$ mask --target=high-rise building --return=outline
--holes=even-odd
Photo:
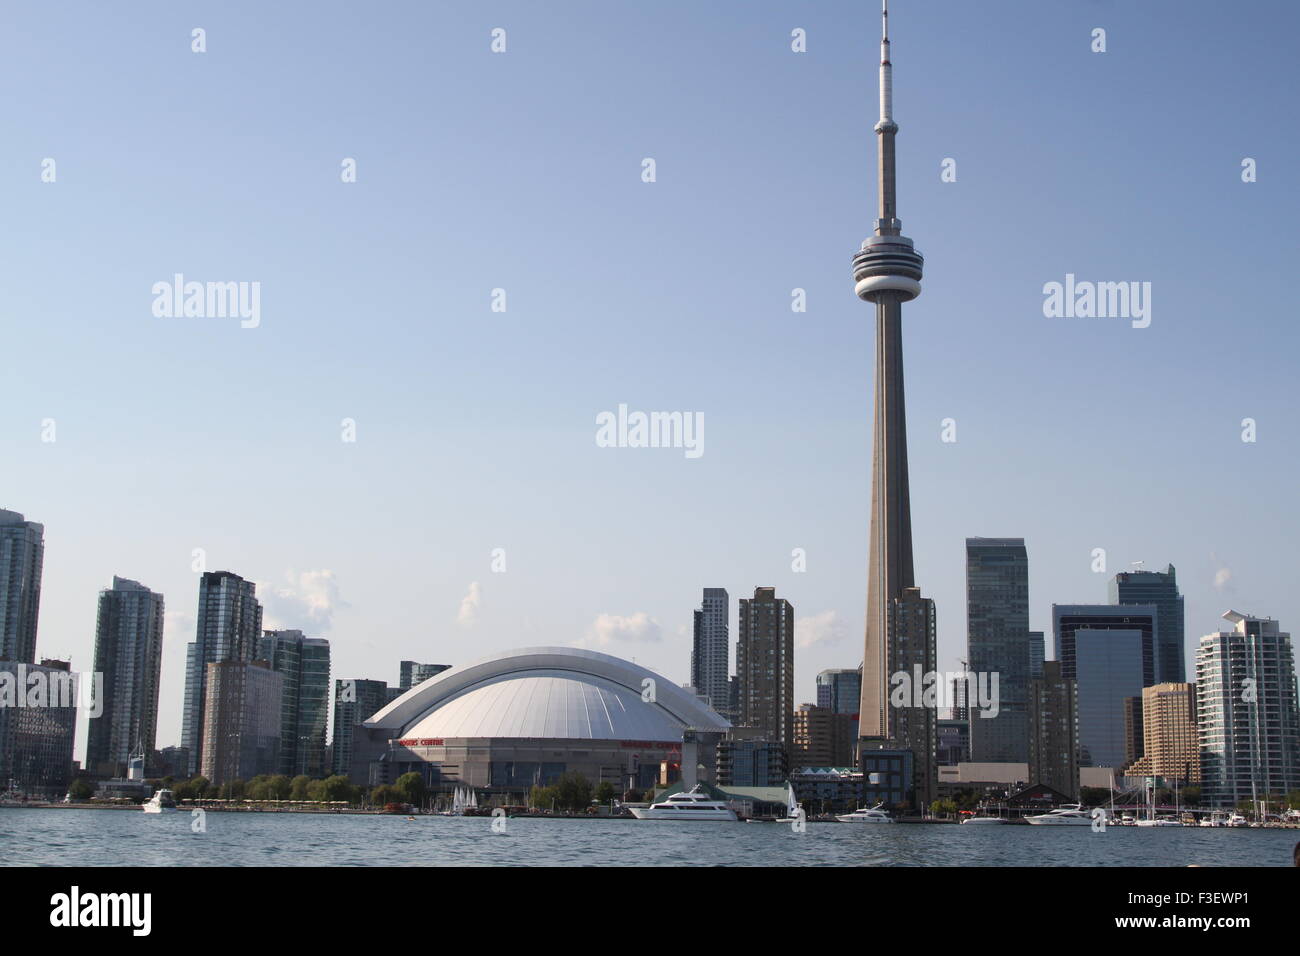
[[[825,767],[843,767],[851,765],[857,729],[856,714],[837,713],[828,708],[805,703],[794,713],[793,728],[793,751],[790,763],[792,768]]]
[[[100,591],[97,614],[94,671],[101,675],[103,699],[96,703],[99,715],[88,720],[87,771],[107,777],[124,777],[132,754],[143,754],[147,765],[155,750],[163,636],[164,598],[138,582],[114,576],[111,588]]]
[[[0,509],[0,660],[28,663],[34,663],[41,587],[44,542],[43,525],[25,520],[23,514]]]
[[[1144,570],[1118,573],[1109,584],[1109,600],[1112,605],[1133,605],[1154,606],[1158,612],[1158,628],[1155,638],[1154,669],[1153,683],[1178,683],[1186,680],[1184,657],[1185,634],[1184,623],[1184,600],[1178,591],[1175,569],[1171,564],[1162,572]]]
[[[1076,682],[1078,705],[1079,758],[1081,766],[1092,766],[1118,768],[1124,766],[1130,748],[1126,731],[1125,699],[1140,695],[1142,688],[1142,633],[1136,629],[1111,628],[1093,629],[1081,627],[1075,630],[1074,678]]]
[[[715,711],[724,712],[729,705],[729,594],[724,588],[704,588],[701,607],[694,611],[694,628],[691,661],[691,683],[697,692],[706,697]]]
[[[1062,676],[1060,661],[1048,661],[1043,664],[1043,675],[1030,681],[1028,709],[1029,719],[1029,784],[1045,784],[1072,799],[1078,799],[1079,786],[1076,683]]]
[[[1123,714],[1125,745],[1124,766],[1130,765],[1142,757],[1144,753],[1143,702],[1142,697],[1130,697],[1123,700]]]
[[[1143,737],[1143,753],[1126,771],[1127,776],[1150,776],[1175,781],[1184,786],[1200,782],[1200,758],[1197,714],[1196,685],[1189,683],[1160,683],[1143,689],[1141,725]]]
[[[279,754],[282,725],[281,702],[284,676],[271,670],[267,661],[222,660],[208,664],[206,668],[202,773],[212,784],[219,785],[235,780],[248,781],[257,775],[271,775],[280,772]]]
[[[1028,758],[1029,728],[1027,701],[1032,658],[1029,622],[1028,554],[1022,538],[972,538],[966,539],[968,659],[971,672],[998,676],[998,708],[996,716],[988,717],[973,712],[971,718],[971,751],[973,762],[1026,762]]]
[[[1029,646],[1030,654],[1029,675],[1030,679],[1041,678],[1043,674],[1043,666],[1045,659],[1045,636],[1043,631],[1029,631]]]
[[[1269,795],[1283,796],[1300,788],[1300,707],[1290,633],[1282,632],[1277,621],[1229,611],[1222,616],[1233,624],[1233,630],[1202,636],[1196,656],[1198,726],[1200,745],[1203,805],[1231,807],[1244,800],[1260,800]]]
[[[937,737],[936,762],[941,766],[952,766],[969,762],[969,719],[954,717],[937,721]]]
[[[196,638],[187,648],[185,699],[182,726],[182,744],[189,752],[189,776],[198,773],[204,764],[203,753],[208,664],[227,661],[247,662],[254,660],[262,630],[262,606],[256,601],[255,584],[229,571],[204,572],[200,580]]]
[[[1158,628],[1158,609],[1153,605],[1061,605],[1053,604],[1053,617],[1055,658],[1061,662],[1063,676],[1069,679],[1076,679],[1076,631],[1081,628],[1097,631],[1109,629],[1137,630],[1141,637],[1142,688],[1156,683],[1155,650],[1155,638]]]
[[[891,638],[891,673],[896,677],[891,681],[890,722],[891,736],[882,748],[909,751],[912,755],[911,765],[913,780],[906,788],[904,801],[917,809],[927,808],[937,797],[938,780],[937,761],[937,697],[944,689],[932,683],[937,679],[936,618],[934,602],[922,596],[918,587],[909,587],[892,602],[889,623]],[[935,700],[927,700],[925,694],[932,686]]]
[[[450,664],[428,664],[405,660],[400,662],[399,671],[399,689],[405,691],[417,686],[425,681],[450,668]]]
[[[788,600],[777,598],[773,587],[757,587],[753,599],[739,599],[739,638],[737,648],[737,661],[740,686],[740,722],[742,726],[758,729],[764,737],[789,751],[793,741],[794,683],[794,611]]]
[[[836,713],[858,715],[861,702],[861,670],[856,669],[831,669],[820,672],[816,677],[817,706],[828,709]]]
[[[898,129],[892,114],[892,70],[886,8],[882,17],[881,61],[879,70],[880,116],[874,128],[878,138],[878,215],[872,232],[853,259],[853,276],[858,297],[875,305],[876,342],[872,480],[866,617],[861,700],[859,708],[859,735],[876,752],[892,740],[890,697],[891,636],[888,629],[894,600],[902,598],[905,589],[915,586],[907,450],[901,320],[901,305],[920,294],[923,258],[902,232],[896,209],[895,139]],[[879,766],[884,758],[877,756],[872,763]]]
[[[402,689],[389,687],[385,681],[362,679],[340,679],[335,681],[334,712],[332,742],[333,773],[351,777],[354,728],[369,718],[403,693]],[[355,783],[366,783],[368,778],[363,774]]]
[[[0,660],[0,762],[0,790],[11,790],[34,799],[53,800],[66,794],[72,775],[77,703],[77,687],[69,663],[44,659],[40,664]],[[34,701],[38,692],[41,705],[19,706],[18,695],[23,695],[25,704]]]
[[[257,657],[268,662],[272,670],[283,675],[280,757],[280,773],[291,776],[304,775],[319,779],[326,775],[325,752],[329,704],[330,645],[326,639],[305,637],[300,630],[266,630],[260,640]]]
[[[717,777],[719,786],[780,787],[789,777],[788,749],[779,742],[759,737],[748,737],[745,728],[738,728],[717,743]]]
[[[966,740],[967,752],[967,760],[969,760],[969,721],[971,709],[971,689],[968,677],[968,666],[966,661],[960,661],[962,670],[953,675],[950,688],[951,712],[949,717],[953,720],[967,722]]]

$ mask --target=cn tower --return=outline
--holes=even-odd
[[[907,453],[901,323],[901,305],[919,295],[923,257],[901,233],[901,221],[897,218],[895,184],[895,140],[898,129],[892,115],[892,81],[887,0],[882,0],[882,30],[880,76],[880,118],[874,128],[878,138],[878,215],[873,234],[862,242],[860,251],[852,258],[856,295],[876,306],[876,352],[869,569],[859,739],[880,741],[893,739],[895,730],[889,706],[890,639],[889,615],[892,602],[914,585],[913,555]]]

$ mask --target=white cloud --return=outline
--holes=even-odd
[[[332,570],[320,569],[296,573],[291,570],[286,575],[288,585],[277,587],[258,583],[258,596],[264,607],[264,626],[268,629],[298,629],[309,635],[319,635],[330,630],[336,611],[350,606],[341,597],[337,581]]]
[[[804,649],[814,646],[838,643],[846,637],[846,628],[845,623],[834,610],[827,610],[809,617],[797,618],[795,622],[795,644],[797,648]]]
[[[606,646],[613,643],[647,643],[658,642],[662,637],[662,629],[659,623],[644,612],[638,612],[630,616],[602,614],[595,619],[583,643],[588,646]]]
[[[1216,568],[1213,580],[1213,586],[1216,591],[1225,592],[1231,592],[1235,590],[1231,585],[1231,581],[1233,573],[1226,563],[1221,560],[1212,552],[1212,561]]]
[[[474,626],[477,620],[477,613],[481,600],[480,584],[476,581],[472,581],[469,586],[467,593],[461,601],[457,617],[457,622],[460,626],[468,628]]]
[[[177,640],[188,642],[194,639],[196,624],[195,618],[189,612],[166,610],[164,614],[163,637],[165,642]]]

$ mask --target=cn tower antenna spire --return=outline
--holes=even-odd
[[[892,65],[890,59],[890,43],[888,35],[888,0],[882,0],[882,29],[880,79],[880,124],[892,123]]]

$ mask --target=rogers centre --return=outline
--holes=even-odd
[[[619,792],[656,783],[662,762],[679,767],[683,782],[715,781],[716,745],[731,725],[694,693],[637,664],[594,651],[562,647],[536,647],[507,652],[445,671],[408,691],[354,729],[351,780],[371,786],[393,782],[405,772],[420,772],[430,789],[450,790],[460,783],[519,802],[534,785],[549,785],[567,771],[579,772],[594,784],[609,782]]]

